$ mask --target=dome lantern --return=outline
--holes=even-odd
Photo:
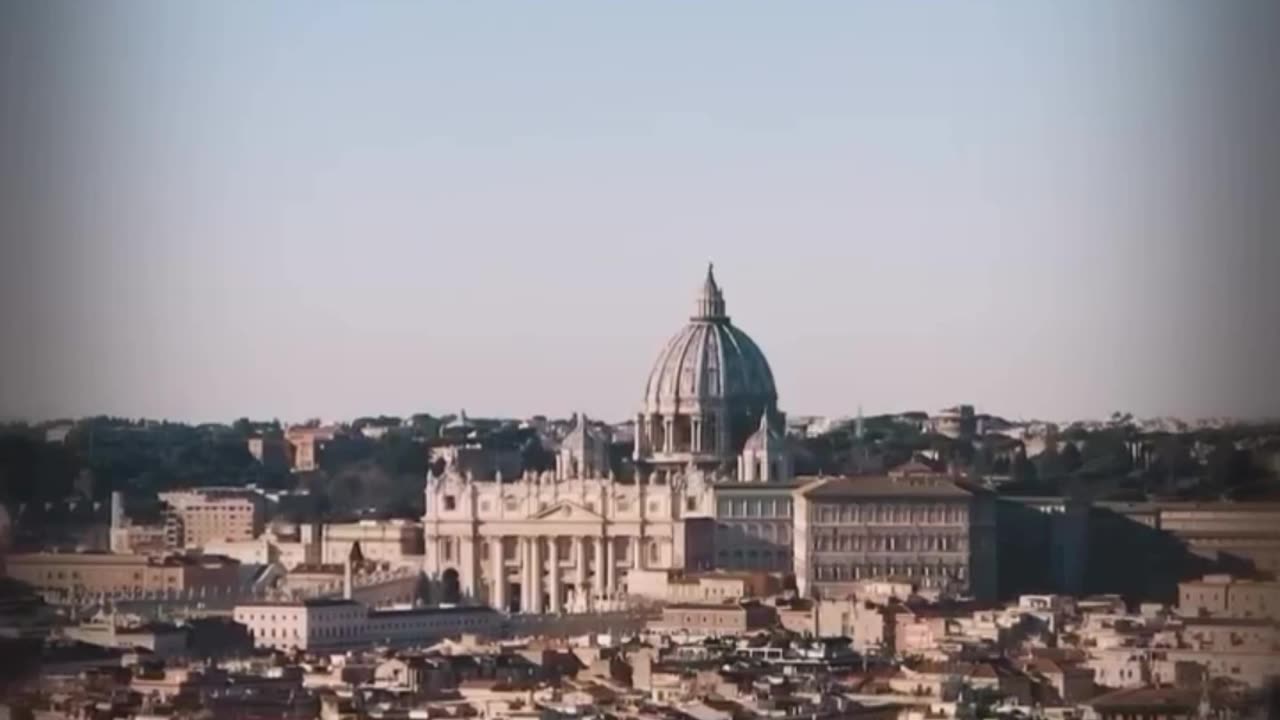
[[[697,321],[725,322],[729,321],[726,311],[723,295],[715,280],[712,263],[708,263],[707,274],[700,294],[697,300],[696,313],[690,320]]]

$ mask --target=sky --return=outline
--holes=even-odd
[[[714,262],[731,317],[768,355],[784,410],[794,415],[937,409],[963,401],[1012,418],[1105,417],[1114,411],[1191,417],[1280,415],[1276,223],[1276,14],[1268,3],[1088,2],[380,2],[156,2],[28,4],[10,17],[1,106],[6,189],[0,415],[32,419],[104,413],[197,421],[457,412],[479,416],[584,413],[619,420],[637,411],[650,367],[664,343],[686,323],[708,262]]]

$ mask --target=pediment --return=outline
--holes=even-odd
[[[539,519],[556,520],[568,522],[599,522],[605,519],[597,512],[578,503],[567,501],[559,501],[532,515],[532,519]]]

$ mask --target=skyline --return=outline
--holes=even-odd
[[[802,13],[754,3],[505,6],[505,13],[448,5],[336,6],[321,15],[302,3],[183,6],[140,2],[75,8],[53,4],[16,17],[4,99],[3,157],[31,172],[18,188],[54,194],[50,213],[27,219],[34,200],[5,213],[0,336],[0,417],[48,418],[102,414],[200,421],[457,411],[483,416],[632,416],[657,353],[687,319],[706,263],[713,260],[733,319],[769,357],[783,410],[795,416],[929,410],[965,403],[1012,418],[1104,418],[1119,410],[1142,416],[1267,418],[1280,412],[1275,287],[1268,270],[1280,265],[1266,144],[1280,122],[1265,4],[1224,7],[1141,2],[1114,4],[816,5]]]

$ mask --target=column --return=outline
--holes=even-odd
[[[633,535],[630,539],[631,563],[632,568],[638,570],[643,569],[642,537]]]
[[[558,536],[552,536],[547,539],[549,544],[548,553],[549,559],[548,566],[550,601],[550,612],[557,614],[563,612],[561,579],[559,565],[560,561],[559,552]]]
[[[593,550],[593,554],[592,563],[594,567],[594,594],[596,598],[603,598],[606,592],[605,579],[605,563],[604,542],[603,537],[597,536],[592,544]]]
[[[674,444],[674,418],[671,416],[665,416],[662,421],[664,426],[663,453],[669,453],[673,452]]]
[[[519,541],[519,556],[521,575],[521,613],[532,613],[532,603],[531,599],[532,589],[532,574],[531,565],[532,550],[529,536],[520,536]]]
[[[574,597],[580,608],[584,610],[588,607],[587,600],[589,593],[587,589],[587,560],[585,552],[585,538],[577,535],[574,539],[574,554],[576,565],[575,590]]]
[[[616,572],[613,545],[613,538],[606,536],[603,540],[603,566],[601,570],[604,576],[604,597],[612,597],[614,589],[615,577]]]
[[[694,415],[691,421],[691,430],[692,434],[691,441],[691,448],[694,453],[698,453],[702,452],[703,439],[702,435],[703,429],[703,423],[701,415]]]
[[[530,566],[532,574],[531,591],[531,611],[538,614],[545,612],[543,604],[542,571],[542,539],[539,535],[531,538],[532,554]]]
[[[491,606],[500,611],[505,611],[507,607],[507,582],[505,562],[503,555],[503,537],[497,537],[490,540],[492,587],[491,597],[489,598]]]
[[[468,603],[475,598],[477,591],[478,569],[478,555],[476,539],[472,534],[460,539],[460,546],[461,555],[459,564],[461,569],[460,587],[461,599],[464,603]]]

